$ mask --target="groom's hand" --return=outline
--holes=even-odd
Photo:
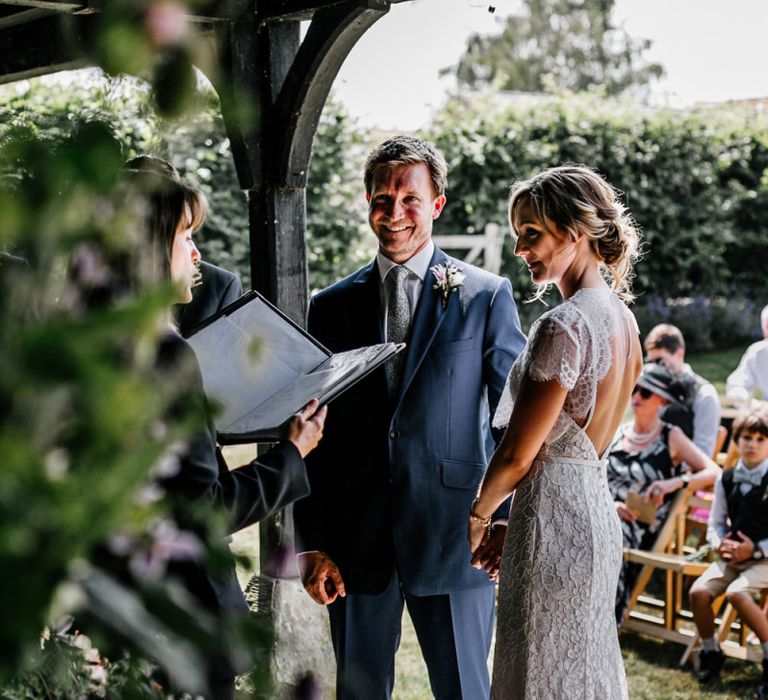
[[[298,565],[302,583],[313,600],[322,605],[327,605],[334,602],[340,596],[345,598],[346,594],[344,583],[339,570],[335,563],[325,554],[321,552],[309,552],[298,555]]]

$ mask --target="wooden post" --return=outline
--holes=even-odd
[[[282,0],[267,11],[257,1],[240,20],[227,24],[220,35],[222,74],[229,77],[217,85],[222,101],[222,112],[231,141],[240,184],[248,196],[253,286],[296,322],[304,325],[308,298],[306,243],[306,185],[313,138],[330,86],[350,49],[370,25],[390,9],[387,0],[360,0],[330,3],[318,2],[304,40],[300,41],[298,3],[294,0]],[[305,673],[310,672],[331,690],[334,666],[325,610],[310,600],[298,580],[294,552],[294,535],[291,508],[261,523],[260,540],[261,571],[248,588],[260,611],[272,620],[276,641],[273,651],[272,676],[279,697],[294,689]],[[282,7],[289,15],[274,15]]]

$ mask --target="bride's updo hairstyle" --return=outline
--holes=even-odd
[[[586,235],[591,241],[591,247],[599,262],[601,271],[613,290],[626,301],[632,301],[631,284],[634,263],[640,256],[640,232],[624,204],[618,199],[618,192],[593,170],[583,165],[565,165],[548,169],[526,180],[515,183],[511,190],[509,217],[512,230],[516,235],[515,222],[517,208],[528,203],[541,224],[547,231],[560,238],[565,234],[575,241],[578,233]]]

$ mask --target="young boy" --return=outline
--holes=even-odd
[[[702,639],[701,665],[696,677],[704,684],[718,677],[724,659],[716,636],[712,601],[724,592],[742,619],[759,637],[764,653],[762,678],[757,693],[758,698],[768,700],[768,619],[751,595],[768,588],[768,456],[768,408],[763,406],[738,413],[733,425],[733,436],[741,456],[735,468],[724,471],[717,479],[709,522],[707,539],[720,555],[721,561],[715,562],[694,583],[689,593],[695,622]]]

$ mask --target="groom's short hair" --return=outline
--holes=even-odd
[[[423,162],[427,165],[430,174],[435,197],[445,194],[447,182],[447,164],[441,153],[430,143],[414,136],[399,135],[388,139],[372,149],[366,160],[364,172],[364,180],[366,193],[370,194],[373,182],[374,173],[379,167],[391,168],[403,165],[412,165]]]

